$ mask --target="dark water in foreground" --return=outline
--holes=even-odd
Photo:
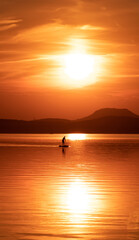
[[[63,135],[0,135],[0,240],[31,240],[62,239],[113,240],[139,239],[139,135],[95,135],[67,135],[68,141],[71,147],[65,150],[57,147]]]

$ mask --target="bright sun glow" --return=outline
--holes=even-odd
[[[99,81],[100,77],[104,71],[104,66],[105,60],[102,56],[87,54],[87,52],[83,49],[84,50],[74,51],[76,50],[71,51],[71,53],[63,55],[61,55],[58,59],[60,60],[58,60],[61,66],[58,73],[60,78],[60,83],[62,87],[75,88],[80,88],[91,85]]]
[[[85,140],[86,138],[86,134],[69,134],[68,137],[68,139],[73,141],[76,140]]]
[[[85,54],[80,54],[75,53],[77,54],[70,54],[65,57],[65,73],[72,79],[76,80],[80,80],[84,79],[90,75],[93,71],[94,65],[94,60],[93,56]]]
[[[68,207],[70,211],[70,212],[77,213],[83,213],[88,211],[89,209],[89,195],[88,193],[85,185],[84,182],[83,182],[79,180],[74,181],[76,182],[72,182],[69,188],[68,197]]]

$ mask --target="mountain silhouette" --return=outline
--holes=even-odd
[[[134,134],[139,133],[139,116],[126,109],[105,108],[99,110],[88,116],[80,119],[74,120],[61,119],[51,118],[42,119],[29,121],[9,119],[0,119],[0,133],[113,133],[117,134],[124,133],[130,133]]]
[[[113,116],[114,118],[114,116],[119,117],[137,117],[139,116],[135,114],[127,109],[123,109],[109,108],[102,108],[104,109],[100,109],[96,111],[92,114],[86,117],[79,119],[80,120],[90,120],[98,118],[108,117],[112,116],[111,117]]]

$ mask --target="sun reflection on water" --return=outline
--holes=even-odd
[[[79,179],[74,179],[69,185],[67,191],[67,195],[65,203],[67,205],[66,207],[69,221],[72,223],[74,227],[85,227],[90,218],[90,215],[95,214],[98,212],[100,207],[101,207],[101,203],[97,193],[97,191],[94,186],[89,186],[86,182],[86,181]],[[93,193],[92,191],[93,188]]]
[[[73,141],[76,140],[85,140],[86,139],[86,135],[88,134],[82,134],[78,133],[80,134],[68,134],[68,138],[67,136],[68,139]]]
[[[70,212],[73,213],[80,213],[80,214],[88,211],[89,209],[89,205],[90,197],[86,187],[84,183],[80,180],[76,180],[76,181],[71,183],[69,187],[67,199],[68,207]]]

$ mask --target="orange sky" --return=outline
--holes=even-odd
[[[8,118],[29,119],[51,117],[67,118],[72,119],[85,116],[102,107],[108,107],[127,108],[139,114],[139,29],[138,25],[139,21],[139,0],[45,0],[0,0],[0,118]],[[77,80],[66,74],[66,64],[65,60],[67,56],[76,53],[91,57],[93,60],[92,72],[81,80]],[[86,68],[85,63],[81,66],[75,62],[75,69],[79,68],[82,72]]]

